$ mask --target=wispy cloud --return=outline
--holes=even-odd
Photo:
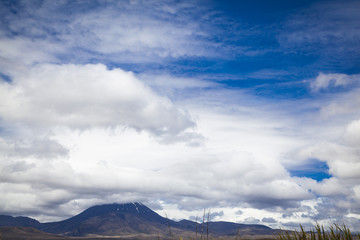
[[[13,4],[12,8],[17,9],[16,13],[9,8],[4,7],[2,11],[5,17],[2,25],[7,27],[3,31],[2,50],[7,58],[18,59],[24,54],[24,50],[29,51],[34,58],[24,59],[28,62],[42,62],[51,60],[58,61],[75,59],[76,61],[87,62],[91,59],[121,63],[161,61],[165,58],[198,57],[217,55],[214,43],[207,39],[211,37],[205,29],[211,27],[202,19],[208,14],[204,6],[200,8],[191,3],[176,3],[172,1],[160,3],[145,1],[139,1],[111,3],[93,1],[91,5],[78,2],[66,2],[52,3],[47,1],[37,5],[22,2]]]
[[[310,8],[304,9],[289,17],[282,32],[278,35],[278,39],[283,49],[291,53],[293,53],[318,56],[319,60],[318,69],[322,69],[328,71],[335,67],[339,67],[346,70],[350,67],[353,68],[359,63],[359,44],[357,40],[360,35],[360,29],[358,28],[360,21],[359,15],[355,13],[360,10],[360,4],[356,1],[335,1],[323,2],[314,2]]]
[[[311,89],[315,92],[328,89],[328,88],[333,87],[343,87],[357,83],[360,78],[360,75],[356,75],[338,74],[328,74],[320,73],[316,78],[315,80],[311,82]]]

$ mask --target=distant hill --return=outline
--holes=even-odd
[[[197,228],[199,236],[201,233],[206,234],[206,226],[209,230],[209,234],[216,236],[234,236],[238,234],[243,235],[269,235],[276,234],[278,231],[263,225],[255,225],[241,224],[229,222],[212,222],[202,225],[193,221],[183,220],[178,222],[163,217],[156,213],[146,206],[140,203],[128,203],[124,204],[110,204],[95,206],[91,207],[79,214],[75,216],[65,220],[57,222],[41,223],[33,219],[25,217],[20,217],[0,216],[0,226],[13,226],[32,227],[45,232],[70,236],[90,236],[94,235],[109,236],[122,236],[134,234],[143,234],[160,235],[162,236],[172,234],[185,236],[194,235]]]
[[[14,226],[33,227],[38,227],[42,224],[41,223],[34,219],[26,217],[11,217],[13,216],[0,215],[0,226]]]

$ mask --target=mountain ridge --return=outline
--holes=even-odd
[[[200,228],[208,227],[210,234],[220,236],[228,236],[240,234],[245,235],[272,235],[279,232],[264,225],[252,224],[242,224],[230,222],[211,222],[204,224],[188,220],[175,221],[161,216],[143,204],[138,202],[120,204],[116,203],[99,205],[93,206],[74,216],[64,220],[55,222],[40,223],[37,220],[26,217],[15,217],[0,215],[0,226],[13,226],[32,227],[45,232],[55,234],[60,234],[70,236],[87,236],[93,234],[111,236],[115,236],[131,234],[159,234],[163,235],[172,234],[180,234],[185,235],[195,233],[196,229],[200,232]]]

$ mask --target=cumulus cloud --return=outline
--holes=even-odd
[[[156,195],[170,190],[166,176],[160,176],[154,171],[135,169],[140,165],[156,168],[164,164],[164,155],[155,165],[156,156],[149,158],[149,152],[153,151],[154,138],[159,141],[154,145],[162,150],[166,149],[164,143],[177,145],[180,141],[193,146],[203,141],[203,136],[194,132],[195,123],[187,112],[178,108],[167,98],[158,96],[148,87],[138,80],[134,74],[117,68],[111,70],[100,64],[72,65],[39,64],[10,76],[12,81],[0,83],[0,107],[1,125],[4,130],[0,139],[1,186],[5,201],[1,206],[3,214],[17,215],[17,211],[34,216],[47,216],[42,219],[51,220],[52,215],[57,218],[70,215],[91,205],[101,203],[145,200],[144,191]],[[130,157],[134,160],[134,165],[126,167],[126,162],[130,161]],[[134,146],[139,146],[139,154],[133,154]],[[145,152],[142,144],[149,147]],[[174,185],[181,181],[174,179]]]
[[[1,103],[0,114],[4,122],[15,124],[24,124],[30,127],[59,127],[63,126],[75,129],[82,129],[98,127],[109,127],[124,126],[134,128],[140,131],[146,130],[158,136],[177,135],[187,129],[195,126],[188,113],[177,108],[168,99],[160,97],[153,93],[151,89],[142,84],[132,73],[117,69],[108,70],[104,65],[56,65],[44,64],[35,66],[26,73],[21,73],[14,75],[11,83],[2,82],[0,86]]]
[[[205,136],[210,136],[205,145],[197,148],[190,147],[177,142],[166,146],[160,141],[154,141],[150,131],[138,131],[134,128],[91,128],[81,131],[71,128],[53,128],[52,139],[68,150],[66,154],[59,154],[53,158],[40,158],[34,155],[28,154],[14,156],[10,159],[2,158],[0,172],[6,199],[26,194],[14,202],[9,201],[1,207],[13,215],[19,210],[15,206],[26,200],[22,210],[25,213],[30,213],[34,216],[40,212],[47,216],[39,219],[48,219],[61,211],[65,216],[95,204],[111,202],[162,200],[167,203],[173,203],[180,209],[188,212],[199,209],[226,206],[239,206],[239,202],[248,207],[270,208],[278,206],[283,208],[294,207],[303,199],[311,198],[310,194],[288,176],[286,171],[277,161],[272,152],[274,148],[282,146],[285,141],[281,140],[257,155],[246,151],[238,151],[224,152],[224,148],[240,147],[244,132],[242,127],[248,130],[263,125],[262,120],[253,126],[239,116],[237,124],[242,121],[240,130],[232,127],[226,116],[220,117],[217,112],[198,117],[203,120],[198,127]],[[246,142],[251,141],[250,134],[246,138]],[[223,140],[230,138],[235,141],[230,142]],[[224,132],[223,126],[229,130]],[[221,209],[213,211],[221,213]]]

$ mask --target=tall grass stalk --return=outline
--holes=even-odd
[[[170,224],[170,221],[166,213],[165,214],[166,218],[168,227],[169,235],[169,236],[173,236],[172,235]]]
[[[204,207],[204,210],[202,223],[201,227],[202,225],[201,234],[201,240],[203,239],[204,227],[205,222],[205,218],[206,214],[205,216],[206,212],[205,214],[206,209]]]
[[[198,230],[198,218],[196,215],[196,227],[195,240],[197,240]]]
[[[238,228],[235,240],[238,240],[240,236],[240,228]]]
[[[207,238],[206,239],[208,240],[209,238],[209,228],[210,214],[210,209],[208,210],[207,221],[207,225],[206,229],[207,233]]]

